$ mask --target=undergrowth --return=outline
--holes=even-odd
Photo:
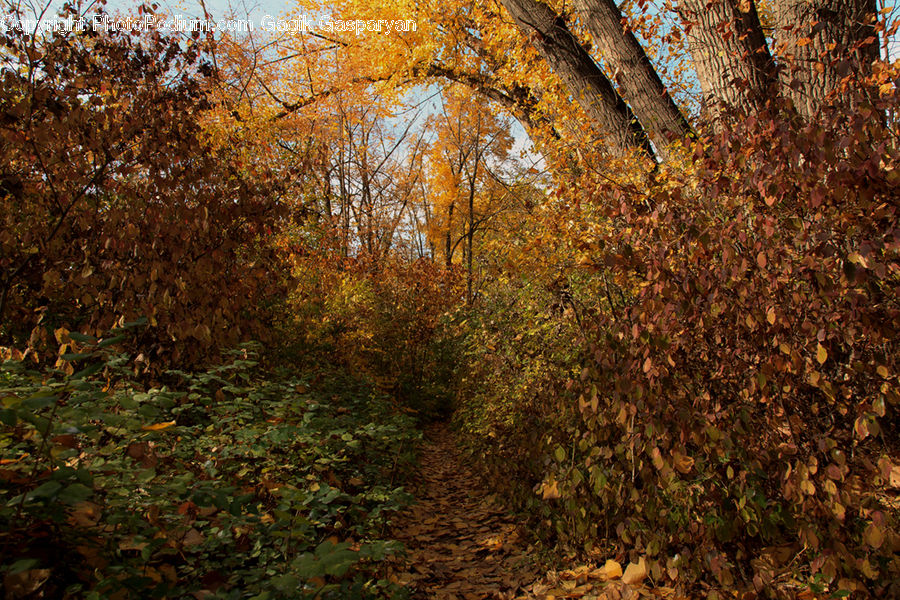
[[[184,597],[235,599],[395,597],[402,592],[381,576],[380,561],[403,550],[398,543],[384,539],[389,516],[412,500],[401,484],[412,463],[418,433],[411,419],[395,411],[387,399],[365,382],[328,369],[300,373],[263,371],[258,362],[258,348],[251,345],[232,352],[223,364],[201,372],[167,371],[148,387],[135,379],[135,360],[113,350],[128,330],[120,328],[102,340],[58,329],[61,352],[58,368],[35,370],[23,361],[5,361],[0,372],[0,569],[7,594],[20,598],[40,589],[44,597],[101,599]]]

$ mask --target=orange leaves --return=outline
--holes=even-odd
[[[694,459],[691,457],[679,452],[673,452],[672,456],[673,464],[677,470],[683,474],[689,474],[694,465]]]
[[[617,579],[623,575],[623,571],[621,565],[616,560],[608,559],[603,566],[593,571],[591,575],[596,577],[603,581]]]
[[[142,426],[142,429],[146,431],[161,431],[166,429],[175,425],[177,423],[174,421],[167,421],[154,424],[146,425]]]
[[[540,487],[540,492],[543,500],[551,500],[560,498],[559,485],[555,479],[551,477],[551,478],[543,482]]]

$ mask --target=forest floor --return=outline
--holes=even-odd
[[[488,491],[458,449],[453,434],[445,423],[429,427],[420,457],[419,472],[412,490],[418,501],[398,519],[392,536],[406,545],[408,552],[405,563],[397,566],[391,578],[410,590],[413,599],[458,600],[494,599],[499,600],[518,600],[572,598],[603,600],[672,599],[678,598],[672,588],[642,586],[646,575],[641,565],[631,565],[623,572],[619,562],[610,559],[602,566],[582,565],[564,570],[545,572],[535,560],[535,548],[528,543],[529,536],[524,524],[506,509],[501,500]]]

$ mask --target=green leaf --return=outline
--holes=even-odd
[[[312,553],[305,553],[294,559],[294,567],[298,575],[303,578],[308,579],[315,577],[322,577],[325,573],[324,568]]]
[[[127,336],[123,335],[119,335],[113,337],[105,339],[98,343],[98,348],[104,348],[121,342],[127,339]]]
[[[93,485],[93,476],[89,469],[83,468],[79,468],[76,472],[76,477],[80,482],[89,487]]]
[[[564,462],[566,457],[566,453],[564,447],[558,446],[555,450],[554,456],[558,462]]]
[[[105,362],[100,362],[93,365],[91,365],[74,374],[70,379],[76,380],[83,379],[97,373],[105,367]]]
[[[17,423],[17,417],[15,411],[11,409],[0,409],[0,422],[10,427],[14,427]]]
[[[321,563],[327,575],[342,576],[360,559],[358,553],[350,550],[341,550],[326,555],[321,558]]]
[[[65,489],[57,495],[59,500],[68,504],[75,504],[83,501],[93,496],[93,490],[90,488],[80,483],[75,483],[65,488]]]
[[[48,498],[52,497],[62,488],[62,484],[58,481],[51,480],[46,482],[37,488],[28,493],[27,499]]]
[[[96,344],[97,338],[93,336],[83,334],[76,332],[69,332],[68,334],[69,338],[73,340],[82,343]]]
[[[38,410],[55,404],[59,397],[58,395],[41,393],[30,396],[22,402],[22,406],[29,409]]]
[[[117,334],[125,333],[127,330],[146,325],[148,323],[148,319],[144,317],[139,318],[139,319],[125,323],[120,327],[116,327],[111,329],[110,331]]]
[[[8,570],[8,574],[13,575],[32,569],[40,564],[37,559],[27,558],[29,559],[20,559],[11,565]]]
[[[64,353],[60,358],[67,361],[77,361],[92,357],[94,353]]]

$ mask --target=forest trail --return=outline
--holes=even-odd
[[[527,591],[539,573],[529,556],[531,549],[527,544],[522,527],[482,485],[475,473],[468,465],[456,446],[454,437],[447,425],[442,423],[430,427],[426,432],[426,440],[422,450],[417,484],[413,490],[418,502],[401,516],[394,531],[394,537],[408,546],[408,556],[402,572],[396,574],[397,580],[411,590],[413,598],[448,600],[535,598]]]
[[[528,544],[525,528],[482,483],[461,454],[447,424],[439,423],[428,427],[421,454],[417,483],[412,489],[418,501],[400,516],[394,528],[393,537],[406,545],[409,554],[393,574],[391,579],[406,586],[414,600],[556,600],[564,598],[590,600],[689,600],[672,588],[652,586],[642,565],[630,564],[626,569],[617,561],[609,560],[603,565],[578,565],[564,570],[545,572],[535,563],[533,547]]]

